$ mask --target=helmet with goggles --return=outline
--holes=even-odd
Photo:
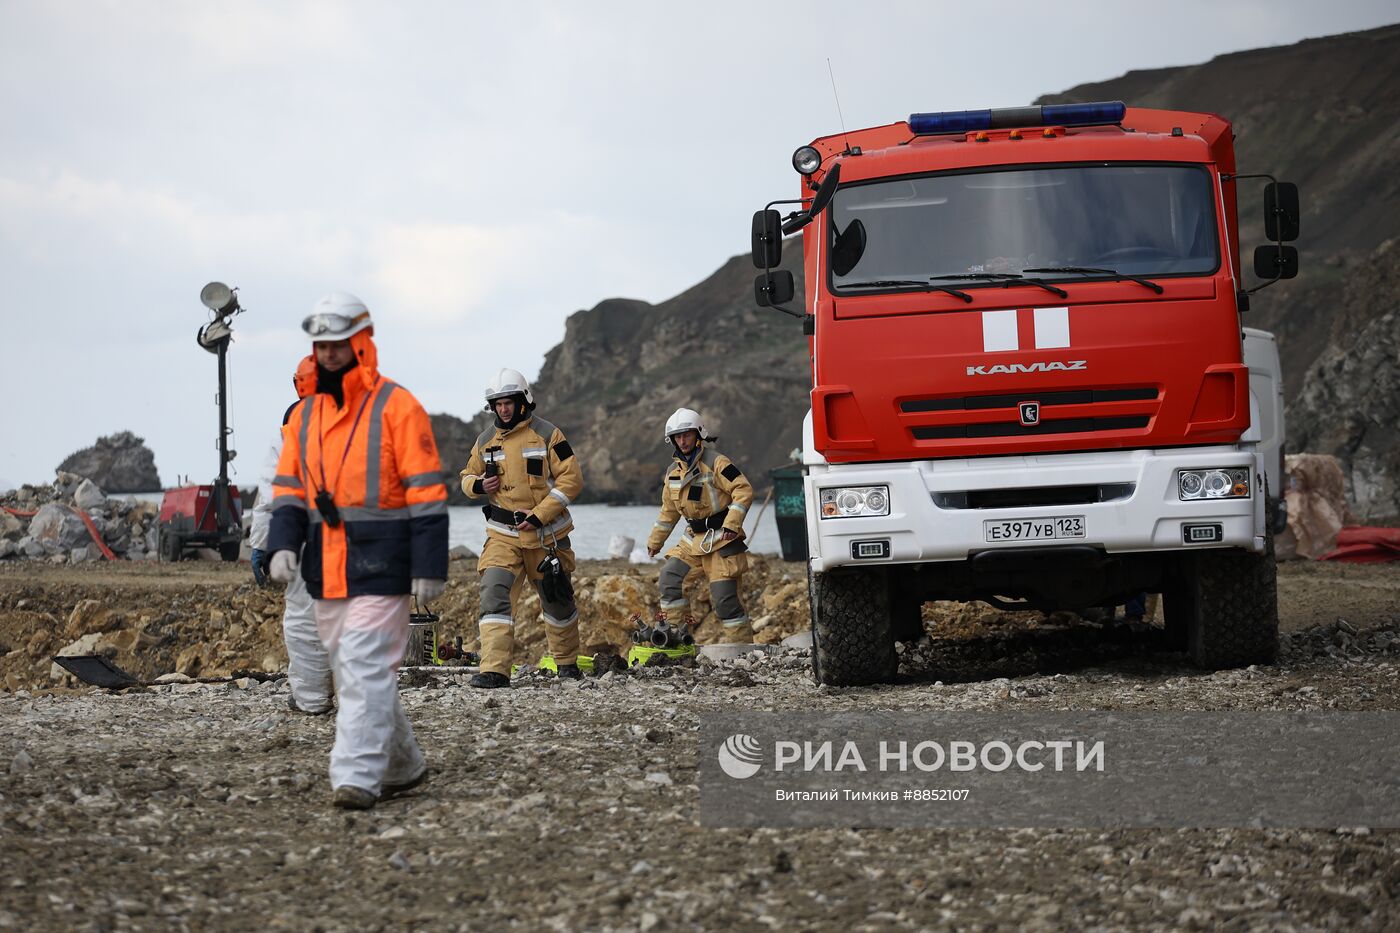
[[[302,329],[315,342],[341,341],[361,331],[373,328],[373,322],[366,306],[357,296],[343,292],[332,292],[319,299],[308,316],[302,321]]]

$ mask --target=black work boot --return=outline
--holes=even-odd
[[[576,662],[571,664],[561,664],[557,666],[557,677],[561,679],[566,679],[577,680],[582,679],[583,675]]]
[[[476,674],[469,680],[468,685],[473,688],[490,689],[510,687],[510,680],[508,676],[494,672],[481,672]]]

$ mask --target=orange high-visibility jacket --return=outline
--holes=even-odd
[[[314,599],[334,599],[362,595],[399,595],[409,593],[412,578],[446,579],[448,530],[447,494],[430,419],[411,393],[378,374],[376,348],[367,329],[349,338],[359,364],[343,377],[343,408],[328,393],[309,396],[292,412],[274,483],[273,518],[268,550],[297,550],[305,543],[300,570]],[[317,493],[330,491],[341,521],[333,528],[317,506]]]

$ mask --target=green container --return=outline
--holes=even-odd
[[[776,521],[783,560],[791,561],[804,561],[808,559],[808,551],[804,489],[804,472],[799,468],[785,468],[770,470],[770,477],[772,482]]]

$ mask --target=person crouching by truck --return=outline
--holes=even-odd
[[[561,678],[578,679],[582,676],[577,664],[580,639],[577,608],[570,579],[576,560],[568,536],[573,527],[568,507],[582,491],[583,481],[579,461],[560,429],[534,414],[535,402],[527,381],[520,372],[502,368],[485,391],[486,410],[494,415],[495,424],[480,435],[473,447],[468,464],[461,472],[461,490],[473,499],[486,498],[487,539],[478,562],[480,578],[480,672],[471,678],[469,686],[489,689],[509,686],[514,640],[511,592],[523,574],[539,591],[548,645]]]
[[[709,582],[713,607],[721,623],[726,643],[751,643],[753,638],[752,626],[739,597],[739,583],[748,563],[743,523],[753,498],[752,485],[737,466],[710,445],[718,439],[706,435],[699,413],[682,407],[670,416],[665,427],[665,440],[671,447],[675,459],[663,482],[660,514],[647,543],[647,553],[653,558],[659,553],[678,521],[685,522],[682,537],[668,552],[659,577],[660,605],[655,624],[694,629],[695,623],[683,591],[684,580],[692,570],[701,568]],[[633,624],[641,625],[641,617],[633,616]]]
[[[428,770],[398,695],[397,672],[408,643],[410,595],[424,608],[444,593],[447,574],[448,511],[440,461],[428,414],[408,391],[379,374],[370,312],[357,297],[337,292],[321,298],[301,326],[312,342],[317,364],[316,393],[299,404],[290,418],[274,484],[270,575],[285,584],[300,572],[314,600],[318,632],[331,660],[337,696],[336,736],[329,766],[335,807],[367,810],[384,796],[416,786]]]

